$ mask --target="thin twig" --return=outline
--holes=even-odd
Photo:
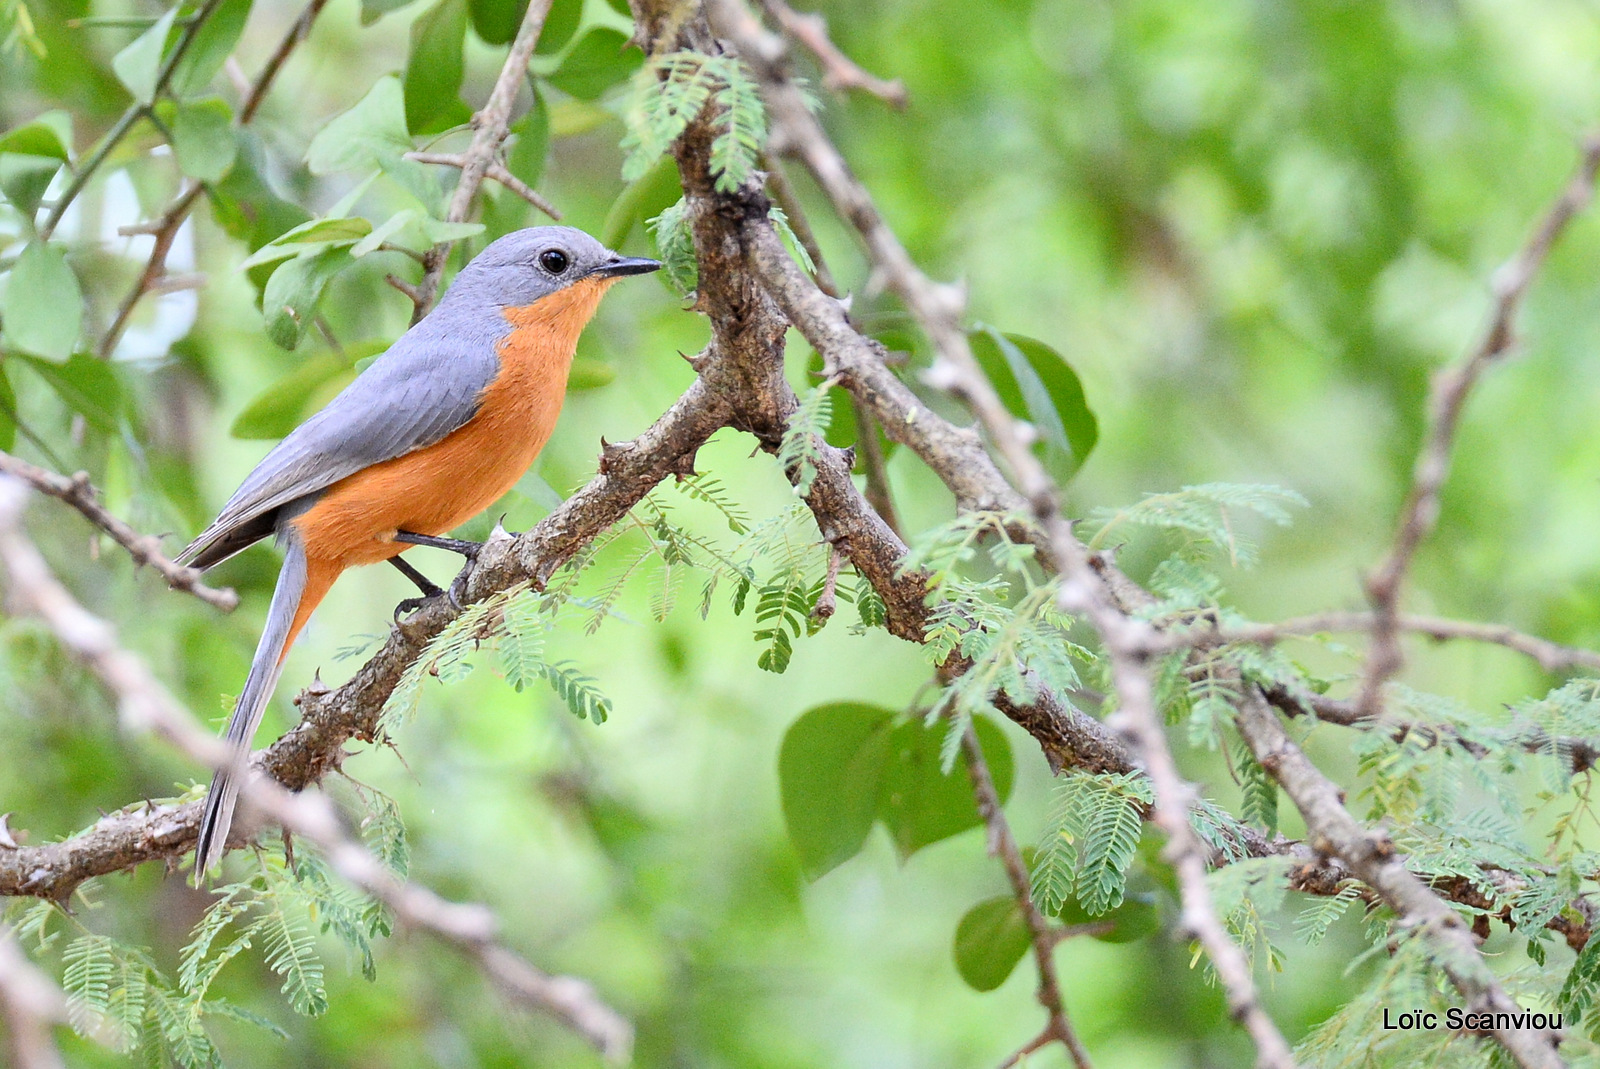
[[[9,1064],[16,1069],[63,1069],[64,1063],[52,1035],[53,1026],[68,1024],[67,1006],[64,994],[52,979],[28,960],[10,929],[0,924],[0,1021],[4,1022],[8,1042]]]
[[[631,1026],[598,998],[586,982],[569,977],[553,977],[533,967],[498,941],[496,920],[486,907],[447,902],[426,888],[399,879],[345,832],[331,801],[318,793],[292,793],[267,777],[249,776],[241,791],[248,805],[321,849],[335,872],[389,906],[401,921],[427,931],[465,952],[496,985],[521,1004],[548,1014],[575,1031],[612,1060],[626,1061],[632,1038]],[[188,756],[214,768],[226,767],[233,758],[226,745],[201,727],[154,676],[142,660],[119,645],[112,626],[85,610],[51,574],[47,564],[19,523],[28,496],[24,482],[0,476],[0,561],[13,607],[43,620],[66,649],[88,665],[118,699],[120,719],[127,730],[152,732]]]
[[[823,85],[830,90],[859,89],[879,98],[900,110],[907,105],[907,90],[899,79],[885,80],[866,72],[839,49],[828,36],[826,19],[818,13],[800,14],[780,0],[762,0],[762,6],[787,34],[803,44],[823,65]]]
[[[549,201],[518,178],[500,161],[492,160],[485,171],[485,176],[496,181],[554,220],[561,220],[561,214]],[[406,158],[422,163],[446,166],[464,170],[468,162],[465,155],[417,151],[406,153]]]
[[[1396,631],[1418,634],[1438,641],[1463,640],[1499,645],[1532,658],[1545,671],[1555,673],[1581,668],[1600,671],[1600,652],[1561,644],[1522,632],[1506,625],[1401,613],[1395,620]],[[1330,632],[1368,632],[1376,625],[1376,614],[1361,612],[1329,612],[1287,619],[1276,624],[1250,624],[1224,627],[1200,634],[1214,635],[1218,641],[1272,644],[1283,638]],[[1197,632],[1183,632],[1172,636],[1179,640]]]
[[[1248,691],[1238,719],[1239,730],[1261,766],[1279,783],[1296,805],[1314,839],[1339,857],[1397,913],[1403,930],[1430,943],[1430,955],[1476,1011],[1515,1015],[1519,1009],[1492,974],[1479,952],[1466,922],[1406,866],[1404,857],[1382,833],[1368,831],[1345,810],[1342,791],[1317,768],[1287,734],[1266,702]],[[1522,1029],[1508,1027],[1487,1029],[1523,1069],[1556,1069],[1565,1065],[1555,1049],[1560,1037],[1547,1029]]]
[[[157,221],[119,228],[119,233],[126,235],[145,234],[155,237],[154,245],[138,280],[119,306],[117,313],[97,347],[102,358],[109,358],[122,338],[134,310],[145,295],[156,291],[165,274],[167,257],[178,233],[204,189],[202,182],[190,181]],[[290,55],[298,44],[307,37],[316,18],[329,0],[311,0],[281,39],[244,98],[234,122],[235,128],[242,128],[252,121]]]
[[[838,545],[829,545],[829,556],[823,586],[810,613],[811,619],[820,624],[825,622],[833,616],[837,608],[837,581],[841,565],[846,555]]]
[[[1028,923],[1031,945],[1039,978],[1036,998],[1047,1013],[1047,1024],[1032,1044],[1011,1057],[1002,1067],[1016,1064],[1019,1058],[1053,1041],[1060,1041],[1069,1053],[1077,1069],[1092,1069],[1091,1060],[1071,1024],[1065,1009],[1063,994],[1054,959],[1054,949],[1060,941],[1059,928],[1052,926],[1033,901],[1028,870],[1004,814],[1000,798],[974,730],[969,724],[962,735],[962,749],[972,781],[977,809],[986,826],[988,853],[1001,862],[1019,909]]]
[[[40,241],[48,240],[59,224],[67,209],[81,193],[95,173],[138,120],[152,116],[151,105],[135,101],[123,114],[103,138],[91,155],[75,172],[73,178],[52,205],[38,231]],[[220,4],[221,0],[205,0],[204,4],[182,25],[178,39],[158,71],[150,96],[153,102],[163,93],[181,61],[199,32]]]
[[[171,587],[188,592],[219,609],[230,611],[238,605],[238,596],[233,590],[213,588],[205,584],[200,570],[177,564],[162,553],[159,538],[141,534],[102,506],[85,472],[69,477],[39,467],[5,452],[0,452],[0,471],[25,481],[36,489],[73,507],[90,522],[126,549],[136,564],[147,564],[161,574]]]
[[[472,117],[473,138],[463,156],[460,175],[445,216],[449,222],[465,222],[483,180],[499,157],[501,147],[509,133],[511,109],[527,74],[529,63],[553,0],[531,0],[504,64],[484,107]],[[447,241],[435,245],[426,253],[423,277],[416,287],[412,324],[418,322],[433,306],[453,242]]]
[[[1575,215],[1591,201],[1600,167],[1600,136],[1600,132],[1585,138],[1579,167],[1523,247],[1491,278],[1494,306],[1487,330],[1470,357],[1435,376],[1431,392],[1429,425],[1415,463],[1412,484],[1400,512],[1391,550],[1365,584],[1374,612],[1372,637],[1358,702],[1365,712],[1377,712],[1383,685],[1403,667],[1403,654],[1399,644],[1398,606],[1405,578],[1418,546],[1433,530],[1439,517],[1441,489],[1449,472],[1457,428],[1469,394],[1486,370],[1505,356],[1515,344],[1515,321],[1520,305],[1550,251]]]

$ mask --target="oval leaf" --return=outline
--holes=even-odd
[[[464,46],[467,17],[467,0],[440,0],[435,6],[415,20],[411,28],[411,45],[403,82],[405,113],[408,130],[418,134],[437,133],[470,119],[470,110],[458,99],[464,72]]]
[[[174,71],[170,83],[174,93],[181,98],[203,94],[222,67],[238,42],[250,12],[253,0],[222,0],[199,30]]]
[[[582,100],[594,100],[611,87],[627,80],[643,63],[643,54],[636,49],[627,47],[629,39],[620,32],[606,27],[590,31],[571,50],[563,60],[559,69],[549,77],[550,83],[563,91]]]
[[[286,261],[274,271],[263,290],[263,311],[268,335],[277,344],[286,349],[296,349],[315,315],[316,306],[328,282],[341,270],[353,262],[346,247],[326,249],[313,255],[299,257]]]
[[[238,146],[232,124],[232,111],[224,101],[213,98],[179,106],[171,117],[172,145],[180,169],[188,176],[202,182],[219,182],[232,166],[237,156]]]
[[[179,5],[174,5],[152,26],[113,57],[112,63],[113,71],[138,102],[148,104],[153,100],[163,58]]]
[[[60,363],[71,357],[80,333],[82,317],[82,296],[77,279],[60,248],[35,240],[24,248],[8,277],[0,313],[5,337],[17,349]]]
[[[959,921],[954,938],[954,958],[959,975],[971,987],[980,992],[992,991],[1002,985],[1029,949],[1031,937],[1027,922],[1014,898],[1001,896],[980,903],[970,909]]]
[[[896,714],[894,710],[857,703],[832,703],[808,709],[786,732],[779,754],[779,775],[782,806],[788,831],[807,877],[816,879],[860,851],[877,813],[889,743]]]
[[[982,824],[973,793],[971,777],[963,763],[946,776],[941,770],[941,747],[948,726],[943,720],[927,727],[922,718],[909,718],[895,727],[889,745],[889,757],[880,812],[902,859],[908,858],[919,849]],[[997,726],[984,717],[974,717],[974,727],[1001,802],[1009,797],[1013,776],[1013,762],[1009,742]]]
[[[81,415],[95,428],[109,433],[118,430],[124,409],[124,389],[113,364],[88,354],[78,353],[64,363],[55,363],[31,357],[22,357],[23,361],[45,380],[69,409]]]
[[[1082,466],[1098,440],[1098,423],[1087,402],[1080,378],[1062,356],[1045,343],[1016,334],[1004,334],[989,326],[981,326],[968,333],[973,352],[1010,413],[1031,423],[1038,432],[1044,457],[1058,478],[1068,478]]]
[[[342,378],[347,381],[355,377],[348,360],[332,354],[319,354],[307,359],[304,364],[257,395],[235,420],[229,431],[233,437],[244,439],[277,439],[286,435],[310,413],[315,398],[328,392],[328,385]]]

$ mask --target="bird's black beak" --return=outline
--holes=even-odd
[[[619,257],[600,266],[591,273],[595,276],[605,278],[644,274],[659,270],[663,265],[654,259],[631,257]]]

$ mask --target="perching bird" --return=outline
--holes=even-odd
[[[415,543],[472,553],[476,545],[438,537],[490,506],[521,478],[546,443],[560,412],[577,340],[607,289],[620,277],[658,270],[654,260],[620,257],[580,230],[540,226],[512,233],[493,242],[461,270],[441,302],[320,411],[287,436],[250,474],[215,519],[178,558],[199,568],[209,568],[272,534],[286,554],[265,627],[226,732],[234,761],[214,775],[199,831],[195,868],[197,881],[222,855],[250,745],[294,639],[340,573],[348,567],[389,560],[429,597],[442,592],[397,556]]]

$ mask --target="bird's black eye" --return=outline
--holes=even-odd
[[[539,264],[551,275],[559,275],[566,271],[570,262],[568,255],[563,251],[556,249],[549,249],[539,255]]]

